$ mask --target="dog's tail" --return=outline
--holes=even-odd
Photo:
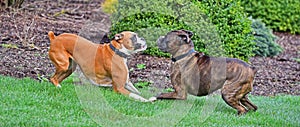
[[[54,41],[55,37],[54,32],[50,31],[48,32],[48,36],[51,42],[53,39]]]

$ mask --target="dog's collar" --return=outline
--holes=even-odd
[[[122,52],[117,49],[110,43],[110,45],[109,45],[112,50],[118,55],[124,58],[128,58],[130,56]]]
[[[171,59],[174,63],[175,62],[181,59],[182,59],[187,56],[197,51],[193,50],[195,49],[191,49],[188,53],[178,56],[174,58],[173,56]]]

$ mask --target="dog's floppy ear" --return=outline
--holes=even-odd
[[[117,34],[114,36],[114,40],[118,40],[123,39],[124,35],[125,34],[119,33],[121,34]]]
[[[110,43],[111,40],[110,39],[108,36],[107,32],[102,38],[100,42],[100,44],[109,43]]]

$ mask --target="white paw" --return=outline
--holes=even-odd
[[[61,88],[61,85],[59,84],[55,87],[57,88]]]
[[[153,102],[157,100],[157,98],[155,97],[151,97],[147,100],[149,100],[149,102]]]

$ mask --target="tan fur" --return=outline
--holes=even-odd
[[[126,89],[124,88],[126,83],[129,83],[128,70],[125,59],[116,54],[110,47],[109,44],[96,44],[89,41],[81,37],[74,34],[65,33],[58,36],[55,36],[51,30],[48,34],[50,41],[49,57],[56,69],[55,74],[49,80],[56,86],[60,86],[60,83],[72,73],[75,69],[78,64],[85,76],[93,82],[100,85],[112,85],[114,91],[125,95],[129,95],[131,93]],[[116,40],[111,41],[112,45],[118,49],[125,47],[128,51],[133,50],[134,46],[130,39],[132,36],[133,32],[121,32],[122,36],[118,41]]]

